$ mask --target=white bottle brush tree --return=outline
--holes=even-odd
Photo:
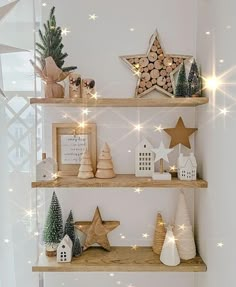
[[[105,143],[103,148],[102,149],[98,159],[97,170],[96,175],[94,175],[98,178],[102,178],[107,179],[115,177],[115,173],[113,169],[113,165],[112,158],[110,153],[110,149],[107,143]]]
[[[194,239],[194,237],[191,224],[186,202],[184,194],[182,190],[179,195],[179,196],[176,213],[175,217],[175,221],[174,234],[177,240],[176,242],[179,254],[181,259],[188,260],[194,258],[196,255],[196,247]]]
[[[56,256],[56,250],[58,245],[62,239],[63,237],[63,223],[62,216],[61,207],[55,192],[53,192],[53,194],[46,221],[44,228],[43,237],[43,239],[46,245],[46,255],[49,256]]]

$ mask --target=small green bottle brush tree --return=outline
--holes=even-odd
[[[53,192],[53,194],[51,202],[46,220],[45,227],[44,225],[43,238],[44,242],[46,245],[46,255],[50,257],[55,256],[56,256],[56,252],[58,244],[59,244],[63,237],[63,223],[61,207],[55,192]]]
[[[36,51],[38,55],[38,57],[37,58],[41,65],[41,69],[44,69],[45,65],[45,59],[49,57],[52,57],[56,64],[58,68],[59,68],[64,72],[68,72],[76,69],[77,67],[76,66],[64,67],[63,67],[65,60],[65,59],[68,55],[67,53],[63,53],[62,51],[64,47],[63,43],[62,42],[62,32],[61,27],[57,26],[56,22],[55,11],[55,7],[52,7],[51,12],[50,10],[49,20],[45,23],[44,24],[44,35],[42,31],[43,30],[39,30],[39,35],[41,42],[41,43],[36,42]]]

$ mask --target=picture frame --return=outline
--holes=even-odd
[[[57,172],[58,176],[77,176],[79,171],[80,163],[81,156],[86,147],[87,147],[91,157],[92,165],[95,174],[96,168],[97,155],[96,136],[96,123],[87,123],[84,125],[80,125],[77,123],[52,123],[52,139],[53,157],[56,161],[58,166],[58,170]]]

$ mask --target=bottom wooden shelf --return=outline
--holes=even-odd
[[[139,247],[135,250],[130,247],[112,247],[112,251],[108,252],[98,247],[91,247],[78,258],[73,258],[72,262],[68,263],[56,263],[56,257],[51,258],[44,255],[40,256],[36,266],[31,267],[33,272],[99,272],[97,271],[106,272],[205,272],[207,268],[200,256],[196,256],[194,259],[186,261],[182,260],[180,265],[173,267],[166,266],[160,262],[158,255],[154,254],[151,247]]]

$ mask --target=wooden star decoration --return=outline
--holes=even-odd
[[[175,127],[176,128],[167,128],[163,130],[167,133],[167,134],[171,136],[170,148],[171,148],[179,144],[181,144],[190,149],[191,149],[190,141],[189,140],[189,136],[193,134],[197,129],[198,128],[186,128],[184,124],[183,120],[180,116],[178,120],[178,121]]]
[[[168,155],[172,150],[173,152],[173,149],[169,149],[164,146],[163,142],[161,142],[159,148],[157,149],[152,149],[152,152],[156,153],[155,154],[155,158],[154,162],[156,162],[160,160],[161,159],[166,160],[164,161],[169,162]]]
[[[119,221],[103,221],[98,207],[97,206],[92,222],[88,221],[84,221],[78,222],[75,223],[75,227],[77,228],[85,234],[86,234],[86,239],[84,245],[84,250],[88,249],[91,246],[96,243],[103,247],[105,250],[110,251],[110,246],[107,234],[121,224],[120,223]]]
[[[126,63],[127,63],[135,75],[138,76],[138,80],[135,93],[135,97],[141,97],[149,93],[154,90],[156,90],[162,93],[171,97],[174,97],[175,85],[175,81],[174,74],[178,71],[180,67],[182,62],[188,59],[192,59],[192,56],[176,55],[171,55],[165,54],[163,47],[159,39],[157,31],[151,36],[150,45],[146,54],[140,55],[121,56],[120,58]]]

